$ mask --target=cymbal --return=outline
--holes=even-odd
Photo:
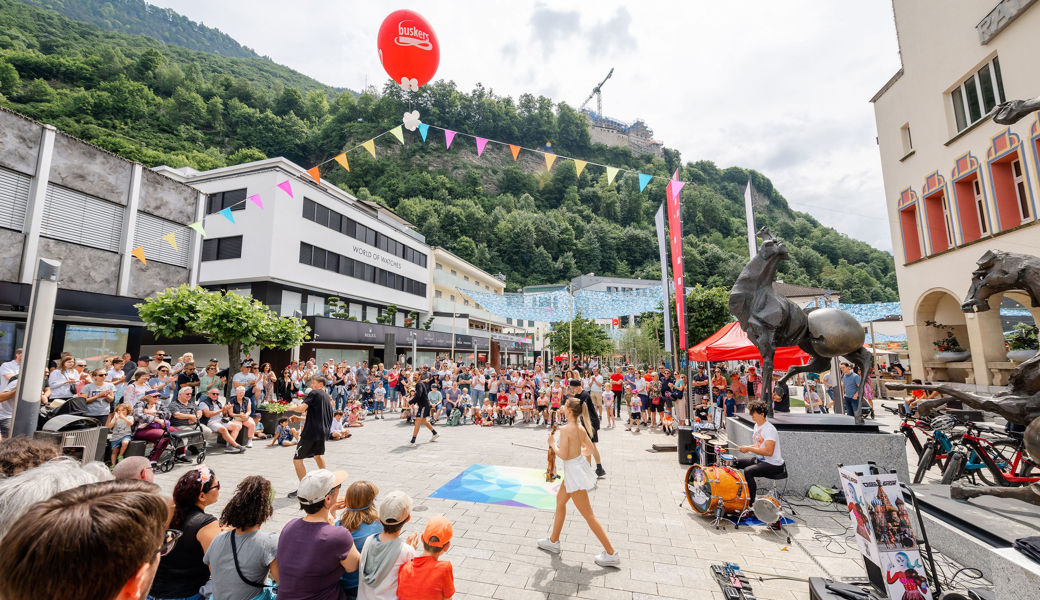
[[[715,438],[711,435],[699,432],[695,432],[691,434],[693,435],[692,436],[698,439],[705,440],[705,441],[714,439]]]

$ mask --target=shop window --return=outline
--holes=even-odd
[[[918,233],[916,205],[911,205],[900,210],[900,220],[905,262],[909,263],[920,259],[922,255],[921,244]]]
[[[960,224],[963,244],[972,242],[990,234],[985,200],[981,181],[977,174],[960,179],[954,183],[955,200],[960,220]]]
[[[954,235],[947,201],[944,191],[941,190],[925,198],[925,207],[927,218],[929,240],[932,254],[938,253],[948,249],[953,245]]]
[[[999,223],[1000,230],[1012,228],[1032,219],[1029,193],[1027,187],[1026,178],[1019,152],[1014,151],[991,164],[992,186]]]

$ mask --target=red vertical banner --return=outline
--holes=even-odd
[[[676,324],[679,334],[679,349],[685,351],[687,347],[687,322],[685,314],[683,249],[682,244],[682,229],[680,199],[680,192],[685,182],[678,180],[679,173],[677,169],[666,187],[667,200],[666,198],[670,249],[676,310]]]

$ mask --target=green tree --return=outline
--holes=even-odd
[[[272,109],[275,115],[282,116],[286,116],[291,112],[299,116],[306,116],[306,111],[304,105],[304,99],[299,90],[293,87],[286,87],[276,100]]]
[[[724,325],[733,320],[728,308],[729,289],[718,287],[706,287],[697,283],[685,298],[685,307],[687,326],[688,346],[693,346],[714,333]],[[673,339],[678,340],[678,329],[673,325]],[[671,303],[672,316],[676,314],[674,298]],[[674,317],[671,322],[676,323]]]
[[[568,353],[568,348],[572,347],[576,356],[602,356],[611,352],[613,345],[604,329],[593,321],[583,318],[579,312],[572,321],[568,321],[553,323],[550,330],[546,335],[552,351],[556,354]]]
[[[182,285],[161,292],[136,305],[141,320],[147,329],[158,337],[173,338],[200,336],[213,343],[227,346],[232,373],[239,368],[243,349],[256,347],[286,349],[295,348],[308,339],[311,330],[303,319],[278,316],[257,299],[223,291],[208,291],[202,288]]]
[[[20,77],[16,68],[5,61],[0,60],[0,93],[5,93],[10,94],[15,91],[20,85]]]

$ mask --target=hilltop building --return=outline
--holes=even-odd
[[[1036,97],[1039,92],[1035,58],[1040,52],[1040,5],[1022,0],[894,0],[893,6],[902,67],[871,100],[874,106],[899,291],[914,377],[957,382],[982,389],[1005,385],[1013,365],[1006,356],[999,309],[1005,296],[1031,310],[1034,322],[1040,318],[1040,308],[1031,306],[1023,293],[997,294],[991,298],[992,311],[966,314],[960,310],[978,259],[990,249],[1037,255],[1040,250],[1037,195],[1040,176],[1040,114],[1033,114],[1008,127],[992,121],[992,109],[1001,102]],[[937,354],[936,343],[951,331],[969,356],[956,358]]]
[[[649,154],[660,158],[663,154],[663,142],[653,139],[654,132],[641,118],[632,123],[627,123],[595,112],[589,109],[583,109],[582,113],[585,117],[587,122],[591,141],[595,143],[601,143],[609,146],[626,147],[631,149],[636,155]]]

